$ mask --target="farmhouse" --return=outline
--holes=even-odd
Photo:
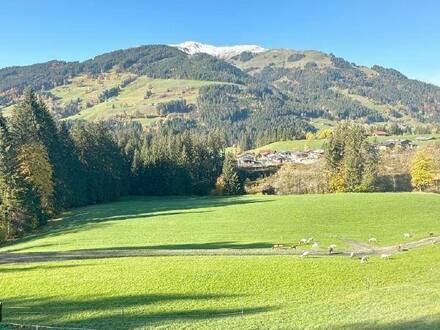
[[[408,149],[415,148],[418,146],[411,141],[406,139],[401,140],[397,139],[390,139],[376,145],[376,147],[380,150],[384,150],[397,148]]]

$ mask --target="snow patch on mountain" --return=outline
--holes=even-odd
[[[245,45],[223,46],[215,46],[192,41],[187,41],[179,44],[169,45],[179,49],[188,54],[205,53],[223,59],[229,59],[244,52],[259,53],[266,51],[267,49],[257,45]]]

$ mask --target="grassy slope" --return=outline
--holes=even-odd
[[[107,119],[125,113],[136,116],[137,112],[147,115],[156,115],[156,105],[161,102],[165,102],[178,99],[184,99],[189,103],[195,103],[198,93],[199,88],[205,85],[216,83],[214,82],[189,80],[167,79],[154,79],[144,76],[140,76],[121,91],[118,96],[107,101],[98,104],[91,108],[83,110],[77,115],[70,117],[72,119],[99,120]],[[144,95],[148,89],[154,93],[151,97],[144,99]]]
[[[367,97],[355,94],[351,94],[346,90],[334,87],[333,90],[350,98],[353,100],[357,101],[367,108],[378,111],[380,113],[387,115],[389,115],[390,111],[390,110],[395,109],[393,110],[399,111],[398,107],[387,104],[383,104],[375,101],[374,100]],[[406,119],[410,120],[410,117]]]
[[[271,143],[267,145],[262,146],[253,150],[254,152],[258,152],[267,150],[278,151],[302,151],[308,149],[318,149],[323,147],[324,140],[287,140],[285,141],[279,141]]]
[[[288,140],[286,141],[281,141],[275,142],[255,149],[252,151],[258,152],[263,150],[282,151],[300,151],[308,149],[313,149],[322,148],[325,140]],[[427,134],[425,135],[407,135],[385,136],[373,137],[373,136],[369,138],[370,142],[381,142],[392,139],[401,139],[399,140],[407,139],[412,141],[418,145],[422,146],[427,145],[440,143],[440,135],[436,134]],[[435,138],[434,140],[422,141],[418,141],[417,137],[430,136]]]
[[[104,90],[119,86],[123,81],[135,75],[127,73],[122,73],[110,72],[101,75],[97,78],[93,78],[87,75],[82,75],[72,78],[69,84],[53,88],[50,92],[59,98],[60,98],[59,102],[62,105],[67,105],[71,100],[81,99],[80,105],[85,110],[87,101],[92,100],[96,100]]]
[[[373,257],[368,264],[362,266],[356,258],[300,258],[295,256],[257,257],[227,257],[223,256],[130,258],[0,265],[1,298],[4,303],[4,322],[44,324],[101,329],[140,329],[150,325],[168,328],[237,328],[244,329],[267,328],[366,328],[370,329],[425,328],[438,328],[440,324],[440,246],[430,246],[395,255],[389,261]],[[147,246],[158,248],[266,247],[275,242],[289,242],[311,236],[325,244],[332,242],[342,246],[341,237],[366,241],[371,233],[376,236],[380,245],[403,241],[402,232],[413,231],[416,239],[427,235],[427,231],[439,232],[440,196],[433,194],[403,193],[391,194],[352,194],[223,198],[133,198],[110,204],[92,206],[72,211],[65,219],[54,221],[48,230],[4,248],[0,251],[59,251],[72,249]]]
[[[313,237],[325,247],[333,243],[341,247],[346,246],[344,239],[351,239],[367,242],[370,235],[376,236],[379,245],[395,244],[403,241],[403,232],[414,232],[414,239],[426,237],[430,231],[440,233],[440,196],[435,194],[401,193],[389,193],[385,194],[352,194],[285,196],[246,196],[237,198],[133,198],[110,204],[93,206],[75,210],[62,219],[53,222],[46,229],[32,237],[0,249],[0,252],[9,251],[23,252],[34,251],[62,251],[80,249],[129,248],[140,247],[152,249],[235,248],[258,248],[271,247],[276,243],[294,243],[303,238]]]
[[[331,65],[331,61],[328,55],[318,51],[299,51],[301,52],[285,49],[274,49],[262,53],[256,54],[252,59],[245,61],[233,60],[232,62],[241,69],[252,72],[261,70],[263,68],[269,65],[277,67],[292,68],[303,68],[307,63],[314,62],[319,66],[326,67]],[[297,61],[288,61],[288,56],[298,53],[305,55],[305,57]]]
[[[302,259],[295,257],[170,257],[112,259],[0,266],[0,282],[4,310],[4,322],[45,324],[106,329],[142,329],[147,326],[160,326],[164,328],[180,328],[184,327],[214,329],[222,328],[245,329],[267,328],[302,329],[354,328],[383,329],[417,328],[432,329],[440,327],[440,246],[430,246],[419,250],[397,255],[391,260],[371,259],[369,264],[361,265],[357,259],[344,258]],[[32,307],[12,309],[7,307]]]

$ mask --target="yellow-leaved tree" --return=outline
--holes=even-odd
[[[53,168],[49,161],[47,150],[41,143],[34,143],[21,146],[17,154],[20,174],[30,183],[39,194],[42,208],[47,215],[51,214],[53,211],[53,195],[54,191],[53,174]]]
[[[426,190],[428,188],[433,185],[434,181],[435,167],[433,158],[428,154],[426,150],[419,150],[414,157],[411,164],[411,182],[414,188],[420,191]]]

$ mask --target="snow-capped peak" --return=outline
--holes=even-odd
[[[184,52],[188,54],[205,53],[223,59],[229,59],[244,52],[258,53],[266,51],[266,49],[260,46],[256,45],[246,45],[224,46],[215,46],[192,41],[187,41],[182,43],[170,46],[176,47]]]

